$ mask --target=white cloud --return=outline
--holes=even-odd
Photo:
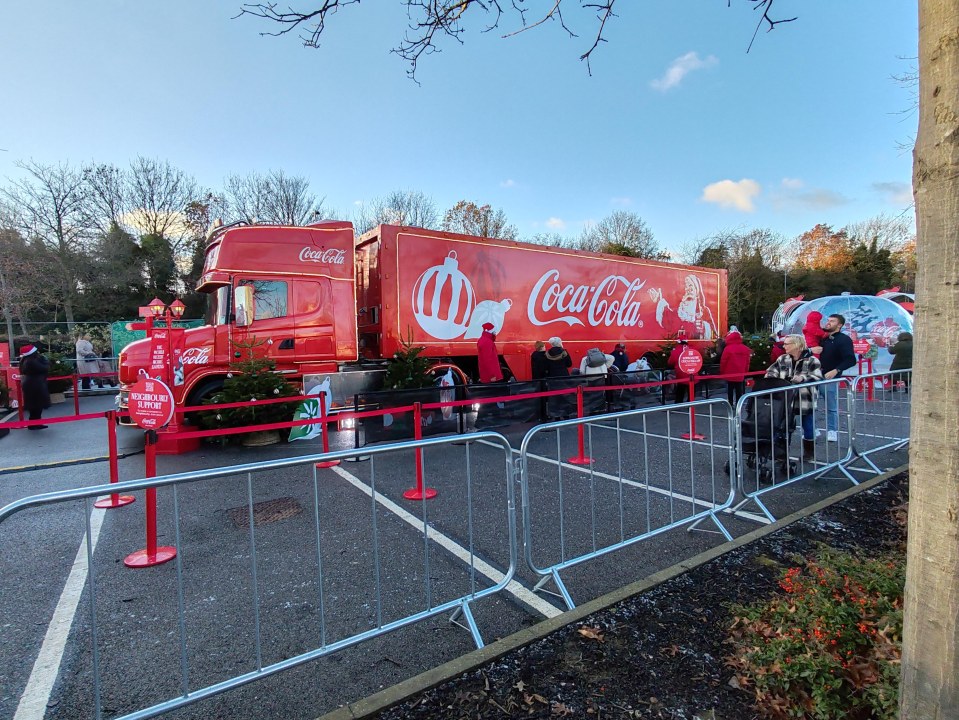
[[[783,178],[781,182],[783,188],[794,190],[800,189],[804,187],[804,183],[801,179],[795,178]]]
[[[633,199],[629,197],[614,197],[609,201],[613,206],[628,207],[633,205]]]
[[[711,54],[702,60],[695,51],[691,51],[673,61],[662,77],[649,82],[652,88],[664,92],[679,85],[685,76],[690,72],[711,67],[718,63],[718,59]]]
[[[517,186],[516,182],[512,179],[507,179],[500,182],[500,187],[505,188],[512,188]]]
[[[746,212],[752,212],[756,209],[753,204],[753,198],[759,195],[762,189],[756,181],[749,179],[743,179],[737,182],[727,179],[707,185],[704,189],[701,200],[705,202],[715,203],[725,208],[734,208]]]
[[[565,230],[567,223],[560,218],[555,217],[551,217],[545,222],[546,226],[552,230]]]
[[[873,189],[885,196],[885,199],[889,202],[896,205],[903,206],[911,205],[914,201],[911,184],[900,182],[878,182],[873,184]]]

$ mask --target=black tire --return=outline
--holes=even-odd
[[[189,394],[187,400],[187,407],[202,405],[204,401],[223,389],[224,377],[213,377],[201,381]],[[197,412],[190,412],[185,415],[185,419],[193,426],[199,427],[200,424]]]

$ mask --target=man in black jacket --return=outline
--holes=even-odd
[[[856,358],[851,339],[841,331],[846,322],[843,315],[833,314],[828,317],[823,327],[828,335],[821,343],[822,351],[819,357],[822,368],[824,379],[832,379],[842,376],[842,372],[856,365]],[[827,442],[838,442],[838,399],[839,383],[825,385],[827,429]]]

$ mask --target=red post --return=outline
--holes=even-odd
[[[119,481],[116,424],[116,411],[108,411],[105,415],[107,420],[110,478],[110,483],[114,484]],[[112,493],[109,498],[96,501],[94,507],[106,509],[121,507],[136,501],[133,496]]]
[[[423,482],[422,461],[422,448],[415,448],[416,476],[416,486],[405,491],[402,496],[406,499],[413,500],[431,499],[437,495],[437,491],[432,488],[424,488]],[[422,439],[422,427],[421,404],[417,402],[414,405],[413,418],[414,416],[414,438],[418,440]]]
[[[75,411],[75,415],[80,415],[79,406],[79,391],[78,378],[76,374],[74,374],[71,376],[73,387],[74,407]]]
[[[682,439],[705,440],[705,436],[696,432],[695,421],[695,410],[691,406],[689,409],[689,432],[681,434]],[[695,401],[695,376],[689,376],[689,401]]]
[[[323,452],[328,454],[329,450],[327,420],[326,397],[324,392],[319,393],[320,413],[320,419],[322,440]],[[315,467],[320,469],[333,467],[340,464],[341,460],[329,460],[316,463]]]
[[[875,401],[874,392],[874,378],[867,378],[866,387],[866,401]],[[866,358],[867,374],[872,374],[873,370],[873,365],[872,358]]]
[[[24,421],[23,406],[23,398],[21,381],[19,378],[16,383],[17,401],[18,421]]]
[[[581,422],[577,427],[578,443],[578,455],[567,460],[572,464],[579,465],[586,465],[592,463],[593,459],[585,455],[584,426]],[[584,416],[584,408],[583,385],[577,386],[577,417],[581,420]]]
[[[125,558],[124,563],[127,567],[136,568],[150,567],[168,562],[176,556],[176,548],[171,546],[157,547],[157,530],[156,487],[151,487],[146,490],[146,548],[133,553]],[[156,476],[156,431],[146,431],[145,436],[145,478],[151,478]]]

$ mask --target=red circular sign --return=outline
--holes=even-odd
[[[853,346],[855,354],[863,355],[868,353],[871,346],[868,340],[858,339],[853,342]]]
[[[159,380],[141,376],[129,391],[128,400],[128,408],[131,417],[138,426],[144,429],[149,430],[160,428],[168,424],[173,417],[174,405],[172,393],[169,387]]]
[[[687,346],[678,357],[677,363],[680,370],[689,375],[694,375],[698,373],[702,367],[703,363],[702,355],[695,349]]]

